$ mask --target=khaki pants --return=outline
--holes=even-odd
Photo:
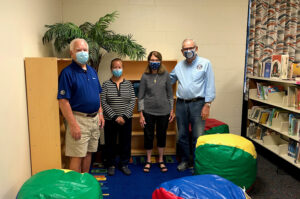
[[[65,154],[66,156],[75,157],[85,157],[87,154],[87,152],[96,152],[98,147],[98,141],[100,136],[99,123],[99,118],[97,114],[95,117],[87,117],[80,114],[74,113],[74,116],[80,128],[81,134],[81,138],[78,140],[76,140],[71,136],[70,132],[70,128],[68,124],[68,122],[66,126],[66,150]]]

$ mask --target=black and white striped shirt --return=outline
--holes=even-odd
[[[107,120],[115,120],[118,116],[122,116],[124,119],[131,118],[133,113],[133,111],[135,104],[135,95],[133,87],[131,82],[127,80],[124,79],[119,85],[119,89],[117,88],[117,84],[110,79],[110,80],[105,81],[102,86],[101,101],[101,103],[103,111],[104,118]]]

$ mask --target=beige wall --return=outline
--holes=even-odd
[[[27,56],[33,57],[36,56],[50,56],[48,48],[42,45],[41,40],[43,34],[45,30],[43,25],[61,22],[61,0],[10,0],[10,1],[0,1],[1,12],[0,15],[1,32],[0,30],[1,58],[1,69],[0,88],[1,93],[0,104],[0,155],[1,159],[0,166],[0,199],[11,199],[16,198],[16,195],[22,185],[31,175],[28,129],[27,120],[26,97],[23,59]]]
[[[199,48],[199,55],[207,58],[211,60],[215,74],[217,98],[213,104],[211,111],[211,117],[216,118],[229,124],[231,133],[240,134],[242,109],[242,91],[246,37],[247,14],[248,0],[171,0],[112,0],[108,1],[100,0],[63,0],[63,21],[67,22],[71,21],[77,24],[81,24],[86,21],[96,22],[99,17],[114,11],[119,11],[119,18],[111,25],[111,29],[118,33],[127,34],[131,33],[137,41],[147,49],[147,53],[153,50],[157,50],[161,52],[164,59],[173,59],[182,60],[183,56],[180,54],[181,43],[184,38],[193,38],[198,42]],[[108,79],[110,75],[108,61],[114,56],[106,55],[101,65],[100,74],[101,81]]]

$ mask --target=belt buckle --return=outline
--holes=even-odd
[[[92,114],[88,114],[85,116],[90,117],[94,117],[98,114],[96,113],[90,113]]]

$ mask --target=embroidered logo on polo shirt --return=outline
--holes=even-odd
[[[198,65],[197,66],[197,70],[200,70],[204,67],[200,64]]]
[[[61,90],[60,93],[60,95],[65,95],[65,90]]]

